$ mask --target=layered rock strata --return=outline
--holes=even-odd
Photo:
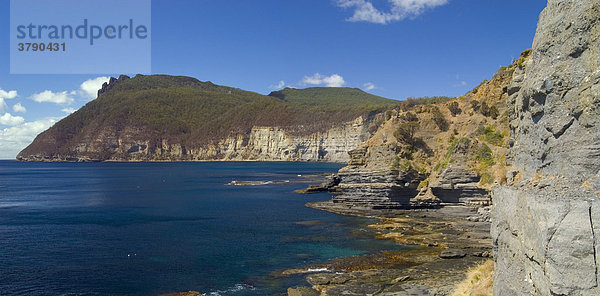
[[[371,162],[367,160],[368,154],[368,149],[363,147],[349,152],[351,159],[348,166],[340,170],[337,175],[340,181],[337,186],[337,190],[340,194],[333,198],[332,203],[358,209],[362,208],[367,209],[385,209],[408,208],[411,204],[411,199],[418,194],[417,190],[420,182],[426,177],[413,170],[405,171],[385,168],[387,166],[379,167],[367,166],[366,164]],[[382,151],[377,151],[378,156],[377,159],[389,159],[389,157],[381,157]],[[387,153],[391,157],[394,153]]]
[[[290,131],[277,127],[255,127],[247,134],[231,136],[215,144],[199,147],[191,147],[165,140],[153,141],[146,140],[140,141],[129,135],[137,133],[133,131],[108,129],[95,139],[84,138],[80,143],[75,145],[75,155],[97,155],[101,153],[107,153],[112,156],[107,160],[123,161],[180,161],[213,160],[236,161],[310,161],[347,162],[349,158],[348,151],[354,149],[370,137],[367,128],[369,122],[360,117],[355,120],[330,129],[324,132],[315,133],[307,136],[296,136]],[[94,161],[99,159],[82,157],[54,156],[50,159],[45,155],[29,155],[25,157],[20,155],[17,159],[27,161]]]
[[[596,0],[549,0],[547,8],[541,14],[533,46],[532,59],[523,65],[509,89],[511,140],[512,146],[508,155],[508,162],[516,168],[507,177],[510,186],[496,187],[493,192],[492,231],[495,254],[494,295],[599,295],[600,231],[600,22],[600,2]]]
[[[459,203],[477,205],[486,205],[490,203],[490,198],[488,190],[478,187],[481,177],[476,174],[471,170],[461,165],[451,165],[440,174],[438,181],[434,183],[430,186],[432,193],[444,203]]]

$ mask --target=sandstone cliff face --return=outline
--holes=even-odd
[[[296,161],[316,161],[345,162],[349,160],[348,151],[354,149],[369,137],[363,118],[359,117],[355,121],[344,124],[321,133],[317,133],[307,136],[295,136],[281,128],[273,127],[254,127],[247,137],[241,136],[234,138],[230,137],[206,153],[214,154],[217,158],[227,160],[273,160]]]
[[[509,104],[512,147],[508,154],[508,162],[516,169],[508,174],[509,186],[496,187],[493,192],[492,233],[495,251],[494,295],[598,295],[600,252],[600,91],[600,2],[596,0],[549,0],[547,8],[541,14],[533,46],[532,58],[518,72],[508,90],[510,95]]]
[[[337,196],[332,200],[334,204],[355,209],[382,209],[405,208],[410,207],[412,198],[416,196],[419,183],[426,177],[414,170],[399,170],[389,166],[389,161],[395,157],[395,149],[392,147],[378,147],[371,150],[365,147],[361,147],[350,152],[351,158],[349,165],[338,172],[338,176],[340,181],[337,187],[341,194]],[[375,159],[384,163],[380,164],[376,164],[370,159]]]
[[[376,133],[356,149],[351,151],[349,165],[338,172],[340,183],[335,187],[340,194],[332,200],[336,207],[375,209],[404,208],[445,204],[489,205],[491,201],[489,190],[493,185],[505,183],[505,156],[508,146],[508,113],[506,107],[510,83],[519,71],[516,62],[508,67],[502,67],[490,81],[485,81],[473,91],[459,98],[415,102],[387,111],[374,121],[378,123]],[[529,59],[529,50],[523,54],[521,62]]]
[[[277,127],[255,127],[247,134],[241,134],[229,137],[214,144],[199,147],[191,146],[180,143],[173,143],[163,139],[153,140],[141,131],[129,128],[120,131],[109,127],[91,137],[84,137],[81,142],[73,144],[75,157],[65,156],[55,156],[48,158],[43,155],[38,156],[34,155],[19,160],[38,161],[92,161],[101,160],[124,161],[195,161],[208,160],[231,161],[310,161],[347,162],[349,158],[348,152],[364,142],[370,135],[367,130],[367,122],[361,116],[355,120],[327,130],[306,136],[298,136],[285,129]],[[99,159],[103,153],[110,155],[108,159]]]

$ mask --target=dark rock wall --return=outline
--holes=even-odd
[[[509,186],[497,187],[493,190],[492,232],[495,254],[494,295],[598,295],[600,231],[600,58],[600,0],[549,0],[547,8],[541,14],[533,46],[532,57],[517,73],[509,88],[509,109],[512,145],[507,159],[514,169],[508,176]]]

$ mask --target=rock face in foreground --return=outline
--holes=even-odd
[[[509,186],[498,187],[493,191],[492,234],[495,250],[494,295],[599,295],[600,233],[600,14],[600,0],[549,0],[547,7],[540,16],[531,59],[514,79],[509,88],[511,139],[513,145],[508,154],[508,162],[516,169],[507,176]]]

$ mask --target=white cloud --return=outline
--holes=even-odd
[[[73,103],[74,101],[73,97],[69,95],[66,91],[60,92],[55,92],[57,93],[47,90],[46,91],[32,95],[31,99],[37,102],[48,102],[57,104],[62,105],[69,105]]]
[[[75,112],[76,110],[77,112],[77,109],[70,107],[69,108],[65,108],[61,109],[61,111],[67,113],[65,114],[70,114]]]
[[[5,125],[11,125],[12,127],[0,129],[0,159],[13,158],[23,149],[32,142],[37,135],[47,129],[63,117],[49,117],[31,122],[24,122],[24,118],[19,116],[14,116],[8,113],[0,116],[0,124]],[[65,106],[61,111],[67,115],[77,110],[75,108],[67,107],[75,102],[83,99],[87,101],[91,99],[95,99],[99,90],[104,82],[108,82],[109,77],[99,77],[87,80],[80,84],[78,89],[69,91],[55,92],[48,90],[34,94],[28,98],[34,101],[42,103],[47,102]],[[5,91],[0,88],[0,115],[8,107],[4,100],[17,97],[17,91]],[[26,109],[19,102],[12,107],[14,112],[21,112],[25,113]]]
[[[8,92],[1,89],[0,90],[0,98],[7,99],[12,99],[18,96],[17,91],[13,90]]]
[[[95,99],[97,96],[98,90],[102,88],[103,83],[108,82],[110,78],[108,77],[98,77],[96,78],[87,80],[80,85],[80,92],[82,97],[89,99]]]
[[[376,88],[375,84],[371,82],[368,82],[363,85],[364,90],[368,91],[376,89]]]
[[[22,103],[16,103],[18,104],[13,105],[13,111],[17,113],[26,113],[27,111],[25,107],[20,104]]]
[[[24,122],[24,118],[19,116],[14,116],[9,113],[5,113],[4,115],[0,116],[0,125],[4,125],[13,126],[21,124]]]
[[[24,123],[20,125],[0,130],[0,148],[0,159],[14,159],[19,152],[32,142],[37,135],[52,126],[59,118],[47,118],[31,122]]]
[[[0,90],[0,112],[4,112],[8,107],[5,101],[5,99],[12,99],[18,96],[17,91],[11,90],[13,91],[8,91],[8,92],[1,89]]]
[[[284,88],[285,84],[286,85],[284,81],[283,80],[281,81],[277,84],[275,85],[271,85],[269,88],[272,90],[278,90]]]
[[[427,9],[447,4],[449,0],[388,0],[390,6],[389,11],[383,11],[375,7],[371,1],[367,0],[337,0],[337,6],[344,8],[350,8],[354,9],[354,15],[346,20],[356,22],[362,21],[380,24],[387,24],[391,22],[403,20],[403,19],[420,15]]]
[[[324,85],[328,87],[341,87],[346,84],[346,83],[343,77],[337,74],[334,74],[330,76],[324,76],[318,73],[317,73],[312,76],[305,76],[302,81],[303,84],[316,85]]]
[[[83,82],[80,86],[78,90],[67,91],[59,92],[54,92],[49,90],[45,90],[44,92],[34,94],[29,98],[37,102],[48,102],[57,104],[62,105],[70,105],[75,102],[75,97],[80,97],[86,100],[95,99],[97,95],[98,90],[102,88],[103,83],[108,82],[110,78],[108,77],[99,77],[90,79]]]

